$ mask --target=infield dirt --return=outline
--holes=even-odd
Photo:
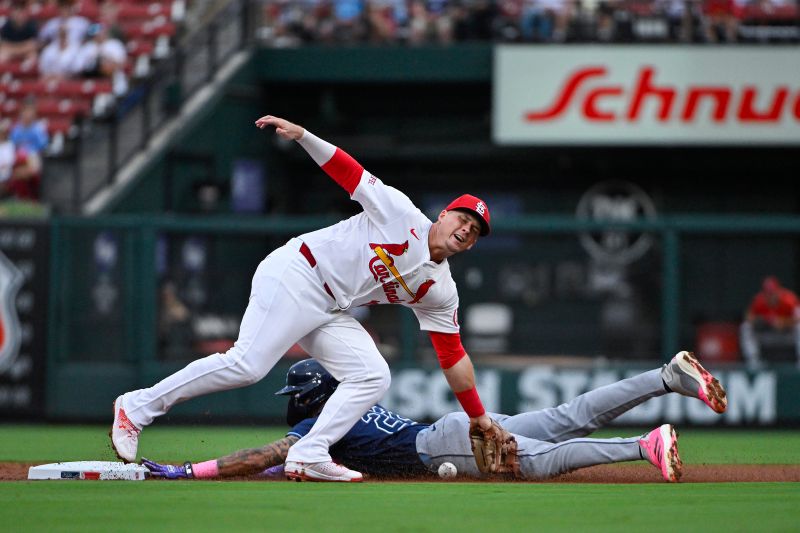
[[[684,465],[684,471],[680,483],[739,482],[800,482],[800,465]],[[593,467],[586,468],[545,481],[526,483],[611,483],[615,484],[636,483],[653,483],[662,482],[659,472],[650,465],[601,465]],[[42,463],[20,463],[6,462],[0,464],[0,481],[20,481],[27,480],[28,468]],[[231,481],[245,481],[264,482],[261,478],[232,478]],[[419,481],[439,481],[445,483],[449,481],[432,478],[420,478]],[[378,482],[393,480],[374,479]],[[470,481],[464,478],[457,481]],[[406,479],[405,482],[414,482]]]

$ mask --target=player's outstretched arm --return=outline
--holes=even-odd
[[[336,146],[318,137],[301,127],[281,118],[267,115],[258,119],[255,124],[262,130],[268,126],[274,127],[277,134],[286,139],[295,140],[327,174],[352,196],[361,179],[365,169],[348,154]]]
[[[226,456],[217,459],[217,464],[220,476],[229,476],[257,474],[270,467],[283,464],[287,456],[289,448],[300,439],[294,436],[288,436],[259,448],[243,449]]]
[[[299,438],[294,436],[288,436],[259,448],[243,449],[215,460],[206,461],[201,463],[186,462],[182,466],[157,463],[142,457],[142,464],[148,468],[152,477],[156,477],[168,479],[207,478],[234,476],[243,476],[257,474],[270,467],[282,464],[285,460],[289,449]]]
[[[474,368],[470,358],[464,348],[458,333],[447,333],[430,331],[430,338],[441,367],[449,385],[465,412],[469,415],[472,427],[476,426],[486,430],[492,427],[492,421],[486,413],[476,389],[475,381]]]
[[[464,354],[465,355],[452,366],[448,368],[444,368],[443,372],[451,388],[467,414],[470,416],[471,426],[477,426],[488,430],[492,425],[492,421],[485,411],[478,395],[475,383],[474,368],[468,355]]]
[[[268,126],[274,127],[277,134],[288,140],[299,140],[303,135],[306,130],[300,126],[281,118],[269,115],[265,115],[254,122],[258,128],[263,129]]]

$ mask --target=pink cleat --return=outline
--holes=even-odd
[[[318,481],[341,482],[361,482],[363,479],[362,474],[331,461],[314,463],[309,463],[290,461],[286,461],[284,467],[285,474],[288,479],[298,481]]]
[[[692,352],[681,351],[667,364],[662,368],[661,376],[665,384],[673,391],[683,395],[700,399],[713,410],[718,413],[723,413],[727,407],[727,399],[725,390],[716,378],[702,366]]]
[[[138,439],[141,429],[137,426],[128,418],[122,405],[122,395],[114,401],[114,420],[109,435],[111,437],[112,447],[117,457],[126,462],[130,463],[135,461],[137,453],[138,443]]]
[[[641,449],[646,453],[646,457],[652,464],[660,469],[664,479],[669,482],[677,482],[680,478],[682,474],[682,462],[678,454],[677,439],[677,434],[673,426],[669,424],[665,424],[650,432],[638,441]]]

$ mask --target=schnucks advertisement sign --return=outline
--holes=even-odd
[[[512,145],[561,144],[632,144],[645,145],[660,144],[693,145],[800,144],[800,53],[797,47],[714,47],[704,48],[679,46],[649,47],[585,46],[555,47],[502,45],[495,48],[493,90],[493,137],[496,143]]]

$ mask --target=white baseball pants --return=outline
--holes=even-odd
[[[123,395],[122,406],[130,419],[142,428],[151,424],[153,419],[166,413],[174,405],[198,396],[250,385],[262,379],[293,344],[298,343],[341,383],[327,402],[310,432],[290,448],[287,460],[313,463],[331,460],[328,450],[331,445],[341,439],[364,413],[382,398],[390,384],[390,369],[369,335],[355,319],[333,308],[335,303],[325,290],[318,272],[299,251],[302,241],[295,238],[273,252],[261,262],[253,278],[249,302],[240,326],[239,336],[233,347],[225,353],[219,353],[197,360],[151,387],[130,392]]]

